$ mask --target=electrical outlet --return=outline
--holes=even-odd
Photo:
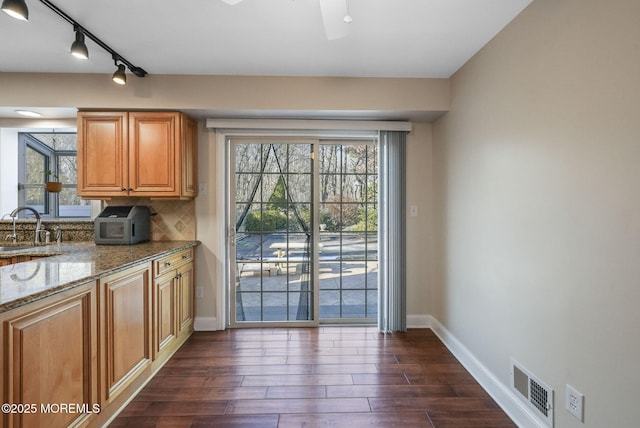
[[[412,217],[417,217],[418,215],[418,206],[416,205],[410,205],[409,210],[409,216]]]
[[[203,287],[199,286],[197,287],[196,288],[196,298],[199,299],[203,298]]]
[[[566,387],[566,409],[577,418],[581,421],[584,421],[584,395],[571,386],[567,384]]]

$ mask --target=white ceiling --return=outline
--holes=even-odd
[[[449,77],[529,4],[532,0],[348,0],[349,11],[353,18],[348,36],[335,40],[326,39],[318,0],[245,0],[232,6],[220,0],[191,0],[178,2],[166,0],[53,0],[53,3],[132,63],[152,74],[282,75],[293,76]],[[0,72],[111,73],[116,69],[111,56],[87,38],[90,60],[77,60],[68,53],[75,36],[72,26],[37,0],[26,0],[30,14],[28,22],[20,22],[0,12]],[[13,109],[0,109],[0,117],[13,117]]]

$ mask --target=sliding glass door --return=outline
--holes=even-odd
[[[318,145],[319,189],[319,241],[322,247],[319,259],[319,316],[325,322],[375,322],[377,315],[378,289],[377,284],[378,263],[377,232],[378,213],[377,206],[377,146],[363,142],[350,142],[328,141]]]
[[[377,315],[377,147],[374,140],[361,141],[314,140],[232,139],[230,143],[230,230],[234,231],[230,240],[231,281],[228,306],[231,326],[250,326],[271,323],[315,325],[321,322],[346,322],[375,323]]]
[[[232,313],[235,323],[287,322],[307,323],[314,320],[313,307],[313,261],[314,237],[312,232],[313,194],[313,178],[312,144],[304,142],[248,142],[236,142],[231,146],[234,157],[234,238],[234,285]]]

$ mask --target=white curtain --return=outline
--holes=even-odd
[[[381,131],[379,135],[380,155],[380,175],[379,242],[379,288],[378,329],[383,332],[399,332],[406,331],[406,251],[405,240],[406,230],[405,226],[406,204],[405,198],[406,144],[406,132],[400,131]]]

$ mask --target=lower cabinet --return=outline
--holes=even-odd
[[[194,277],[193,250],[189,249],[154,261],[154,320],[153,324],[155,329],[153,345],[154,355],[154,366],[163,364],[175,351],[193,331],[194,303]]]
[[[151,342],[152,303],[151,280],[151,265],[146,263],[101,279],[99,285],[101,296],[101,324],[103,331],[100,338],[103,362],[101,366],[101,394],[102,402],[108,405],[132,382],[143,372],[150,367],[152,361]]]
[[[172,272],[158,277],[154,281],[154,292],[155,294],[154,315],[155,320],[154,325],[156,328],[154,336],[154,358],[157,359],[158,355],[161,355],[165,349],[169,349],[177,339],[177,324],[175,310],[177,297],[175,277]]]
[[[194,278],[193,250],[189,249],[134,266],[63,292],[0,314],[0,340],[3,345],[0,355],[0,384],[4,403],[9,405],[0,416],[3,427],[34,427],[45,426],[51,428],[74,426],[97,427],[105,425],[155,373],[187,339],[193,331],[194,304],[193,300]]]
[[[192,259],[190,262],[182,266],[178,270],[177,288],[178,296],[178,307],[177,311],[178,315],[178,333],[180,336],[189,335],[193,332],[194,312],[194,265]]]
[[[64,427],[88,422],[100,409],[98,393],[97,298],[95,281],[68,291],[1,314],[3,348],[0,357],[3,378],[3,427]]]

